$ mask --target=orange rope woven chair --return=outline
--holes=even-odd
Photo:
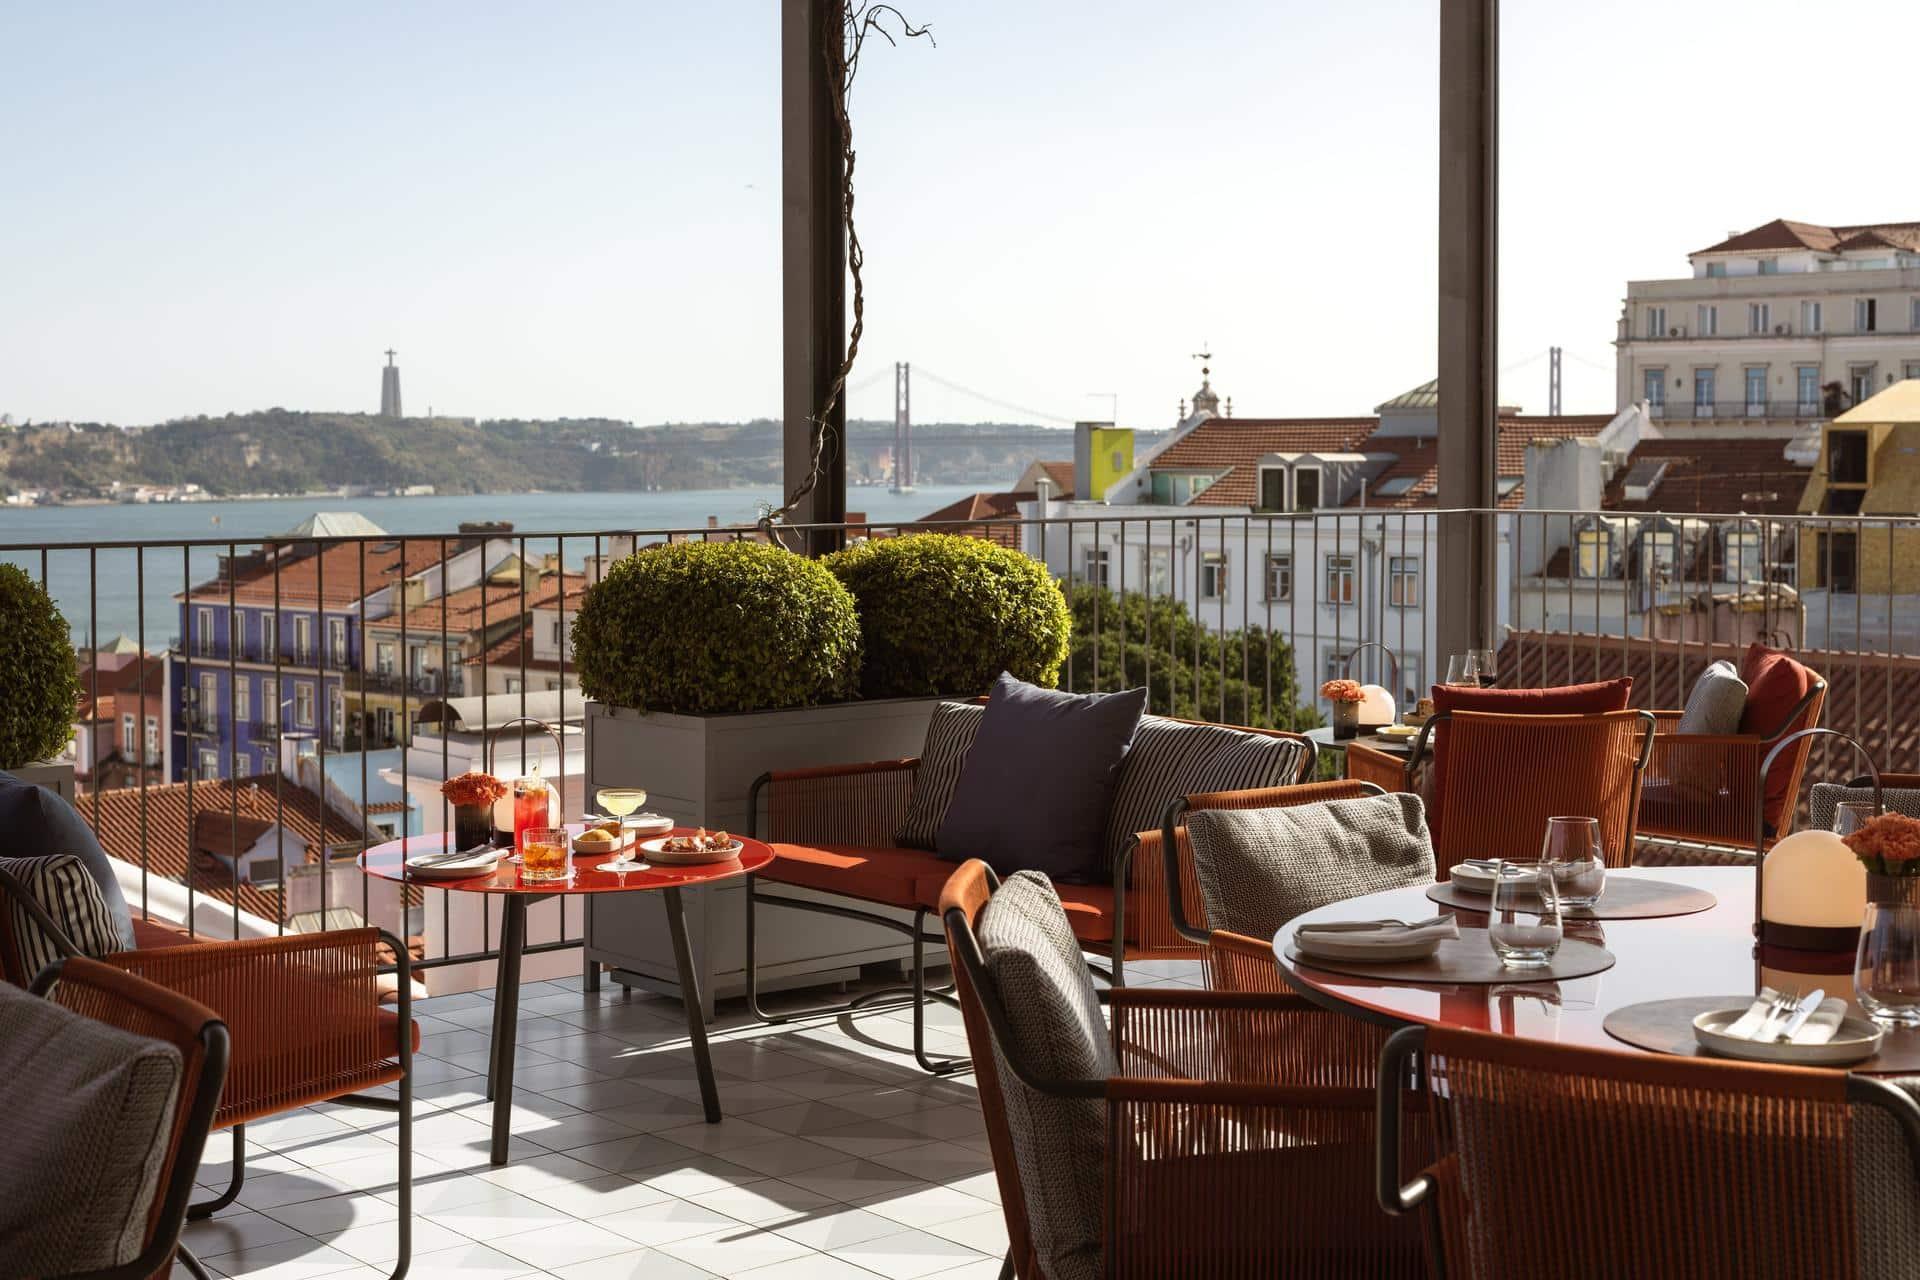
[[[230,1045],[227,1028],[209,1008],[112,966],[81,957],[56,961],[36,976],[29,990],[73,1012],[138,1036],[172,1045],[180,1053],[181,1075],[144,1244],[137,1257],[117,1267],[88,1272],[65,1272],[58,1280],[141,1280],[166,1277],[178,1249],[182,1264],[198,1277],[206,1273],[178,1242],[194,1182],[227,1073]]]
[[[972,860],[955,871],[942,894],[942,912],[1009,1235],[1008,1271],[1024,1280],[1077,1280],[1080,1276],[1167,1277],[1413,1276],[1424,1274],[1414,1225],[1378,1216],[1371,1203],[1373,1091],[1323,1082],[1313,1071],[1318,1055],[1292,1052],[1330,1020],[1290,998],[1250,992],[1122,988],[1093,991],[1057,902],[1041,877],[1022,872],[1001,886],[986,864]],[[1036,1028],[1044,1039],[1114,1063],[1109,1073],[1055,1074],[1046,1055],[1034,1053]],[[1109,1006],[1111,1029],[1100,1028],[1094,1001]],[[1086,1011],[1064,1022],[1046,1006]],[[1003,939],[982,949],[983,928]],[[1004,929],[991,911],[1013,912]],[[1019,938],[1009,957],[1004,939]]]
[[[1348,744],[1346,751],[1346,776],[1351,781],[1369,784],[1385,791],[1414,790],[1411,780],[1412,773],[1406,760],[1399,756],[1354,741]]]
[[[245,1123],[324,1102],[397,1113],[398,1258],[392,1275],[403,1277],[411,1260],[412,1062],[419,1034],[412,1017],[411,956],[404,942],[381,929],[365,928],[232,940],[159,942],[157,929],[141,931],[154,943],[97,959],[215,1011],[228,1029],[233,1049],[213,1127],[233,1130],[231,1183],[216,1199],[189,1206],[188,1219],[206,1219],[237,1199],[245,1180]],[[0,976],[19,984],[20,959],[7,924],[18,902],[68,958],[81,955],[59,924],[16,878],[0,869]],[[381,943],[396,957],[398,1000],[392,1011],[380,1005]],[[397,1083],[397,1097],[377,1096],[366,1091]]]
[[[1920,1111],[1913,1081],[1896,1084],[1838,1072],[1587,1049],[1454,1029],[1410,1027],[1393,1035],[1380,1061],[1378,1196],[1388,1213],[1427,1218],[1435,1272],[1459,1280],[1568,1276],[1671,1280],[1732,1276],[1833,1277],[1911,1275],[1920,1253]],[[1412,1100],[1446,1154],[1408,1181],[1401,1172],[1400,1115]]]
[[[1572,815],[1598,818],[1605,857],[1610,867],[1632,865],[1641,781],[1654,743],[1654,718],[1647,712],[1631,710],[1580,715],[1501,714],[1478,712],[1439,712],[1423,727],[1412,759],[1419,759],[1429,736],[1442,724],[1447,725],[1445,795],[1434,805],[1433,832],[1438,879],[1447,880],[1452,867],[1467,858],[1536,858],[1549,816]]]

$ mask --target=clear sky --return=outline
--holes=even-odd
[[[267,407],[374,410],[382,348],[399,348],[409,412],[675,420],[768,417],[780,411],[777,5],[742,2],[151,4],[1,0],[0,409],[18,417],[139,421]],[[1356,414],[1434,373],[1437,0],[1217,0],[1212,4],[902,0],[939,41],[872,50],[855,95],[860,224],[868,252],[868,330],[851,411],[889,417],[892,361],[1061,420],[1118,413],[1127,425],[1165,427],[1199,380],[1191,353],[1212,348],[1216,385],[1242,415]],[[1612,338],[1625,280],[1683,274],[1686,252],[1777,216],[1832,222],[1920,219],[1911,146],[1910,0],[1828,3],[1506,0],[1503,33],[1502,400],[1545,410],[1547,345],[1565,346],[1568,411],[1612,409]],[[1032,419],[921,378],[914,388],[917,420]]]

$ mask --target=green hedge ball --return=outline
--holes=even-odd
[[[78,686],[68,624],[50,597],[32,577],[17,566],[0,564],[0,769],[13,769],[57,755],[68,745],[78,708]]]

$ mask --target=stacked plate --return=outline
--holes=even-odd
[[[1880,1048],[1884,1033],[1872,1020],[1850,1015],[1842,1018],[1831,1039],[1820,1043],[1780,1043],[1771,1039],[1762,1041],[1727,1035],[1726,1030],[1747,1012],[1747,1005],[1703,1013],[1693,1020],[1695,1038],[1701,1047],[1715,1054],[1755,1061],[1794,1065],[1833,1065],[1857,1062],[1873,1056]]]
[[[407,859],[406,866],[408,875],[418,878],[433,878],[457,879],[491,874],[506,851],[489,847],[482,847],[459,853],[444,851],[416,855]]]

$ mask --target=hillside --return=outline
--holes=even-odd
[[[396,422],[372,415],[275,410],[184,419],[130,431],[104,424],[38,425],[0,431],[0,489],[43,488],[74,498],[111,483],[165,485],[197,483],[213,494],[294,493],[348,486],[387,488],[426,484],[443,493],[475,492],[694,489],[778,482],[782,462],[779,424],[771,422],[636,425],[608,419],[492,420],[407,418]],[[935,424],[915,426],[917,482],[1002,485],[1035,457],[1071,457],[1070,432],[1018,424]],[[884,477],[894,431],[890,423],[859,421],[850,424],[849,476],[856,479]]]

